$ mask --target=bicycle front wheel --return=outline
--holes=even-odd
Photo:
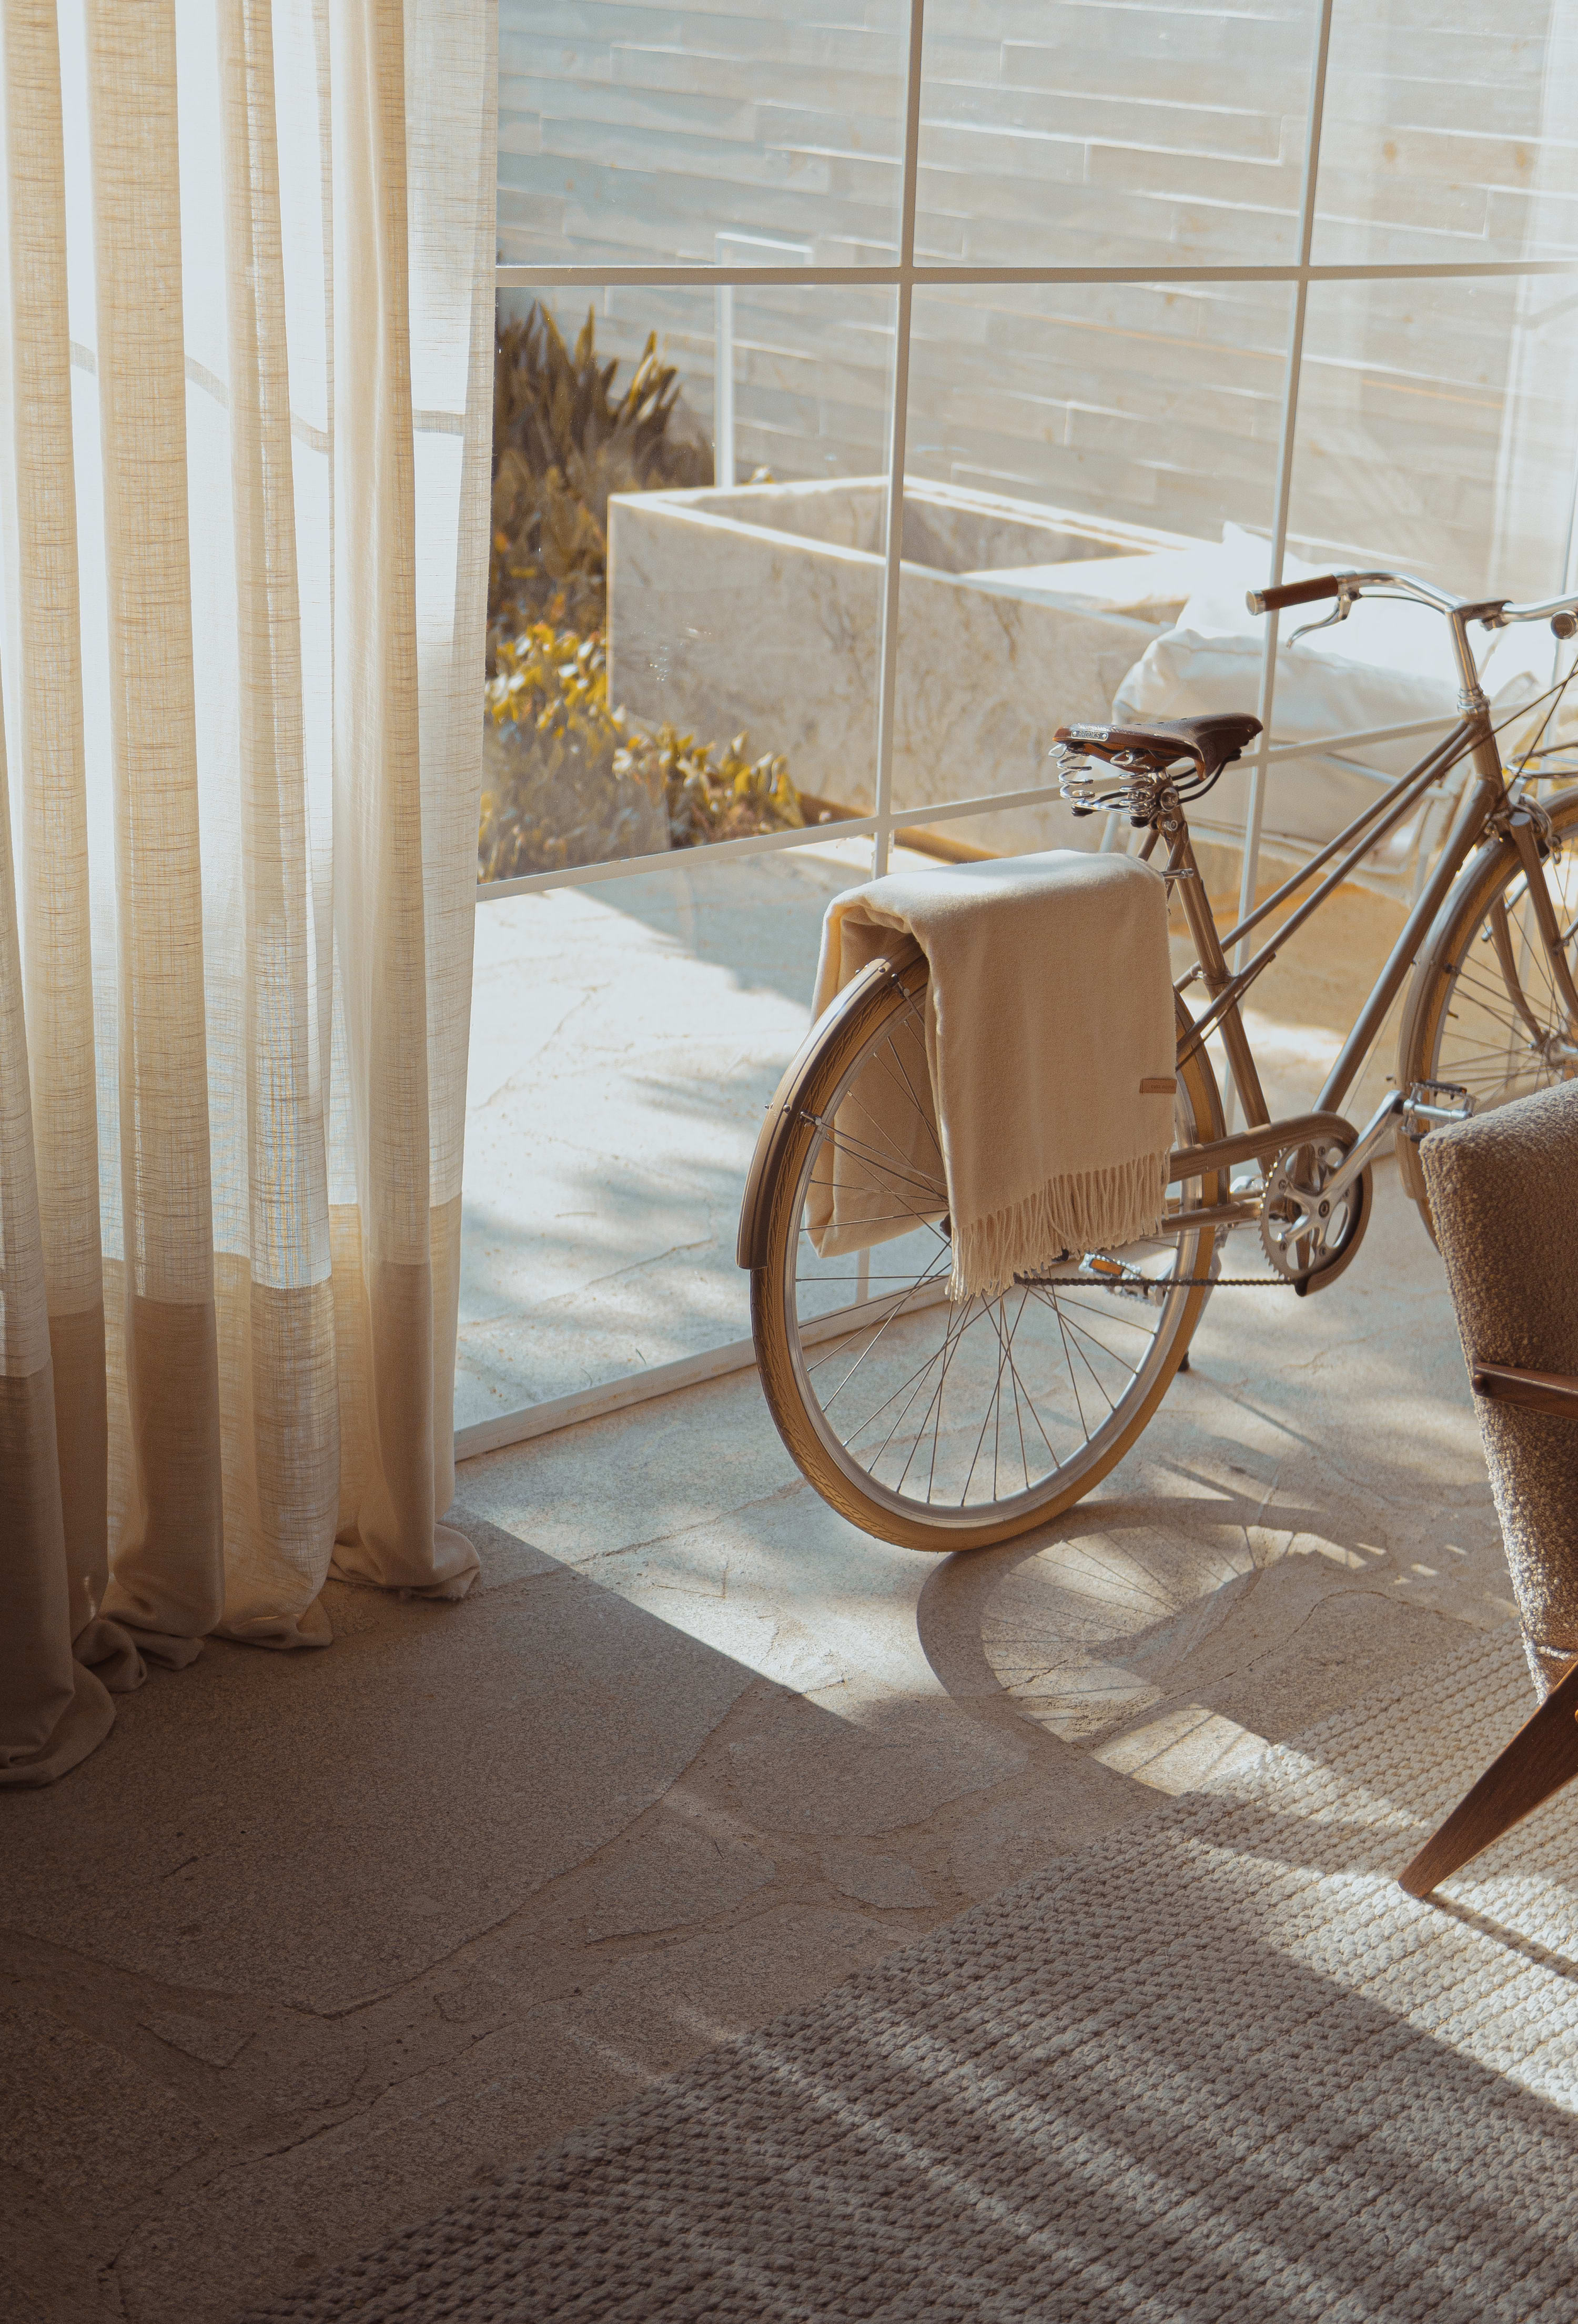
[[[1578,1028],[1573,1026],[1527,890],[1521,858],[1510,839],[1493,839],[1478,852],[1462,873],[1419,959],[1409,990],[1399,1040],[1397,1080],[1405,1092],[1417,1082],[1434,1081],[1463,1087],[1481,1112],[1573,1076],[1578,1068]],[[1542,865],[1570,969],[1578,976],[1578,789],[1545,802],[1555,845]],[[1397,1149],[1401,1175],[1429,1230],[1434,1232],[1417,1144],[1399,1136]]]
[[[877,961],[835,1003],[781,1087],[765,1139],[756,1213],[763,1222],[751,1288],[760,1374],[777,1426],[798,1466],[826,1500],[869,1533],[906,1546],[942,1553],[1010,1538],[1078,1502],[1125,1455],[1149,1420],[1186,1352],[1207,1296],[1215,1230],[1177,1231],[1109,1252],[1072,1253],[994,1298],[947,1299],[952,1257],[941,1157],[926,1104],[926,963],[918,954],[905,964]],[[1221,1103],[1209,1061],[1200,1052],[1179,1073],[1175,1142],[1221,1136]],[[833,1250],[824,1198],[836,1162],[844,1187],[858,1186],[864,1228],[881,1232],[865,1250]],[[1225,1185],[1215,1176],[1186,1190],[1191,1204],[1225,1199]],[[1179,1001],[1180,1033],[1191,1023]]]

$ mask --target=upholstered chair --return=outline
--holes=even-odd
[[[1578,1774],[1578,1084],[1569,1082],[1429,1135],[1419,1154],[1470,1374],[1538,1710],[1402,1875],[1404,1888],[1422,1897]]]

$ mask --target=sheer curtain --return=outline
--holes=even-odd
[[[4,0],[0,180],[0,656],[5,752],[0,823],[0,1784],[51,1781],[93,1749],[148,1657],[180,1665],[209,1633],[281,1648],[328,1644],[327,1574],[443,1597],[462,1594],[477,1565],[469,1543],[437,1520],[453,1495],[452,1401],[486,579],[496,102],[492,0]]]

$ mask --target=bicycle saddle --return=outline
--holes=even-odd
[[[1223,713],[1177,719],[1130,724],[1076,724],[1057,728],[1055,741],[1071,743],[1108,761],[1123,752],[1139,753],[1164,766],[1187,754],[1195,761],[1201,780],[1212,781],[1224,765],[1240,757],[1245,744],[1262,731],[1260,720],[1245,713]]]

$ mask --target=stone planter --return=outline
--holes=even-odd
[[[716,739],[747,729],[753,752],[784,751],[798,788],[864,813],[874,804],[885,484],[880,477],[617,496],[610,502],[609,698],[636,718]],[[1175,535],[1098,521],[1010,498],[917,481],[906,489],[892,803],[923,825],[928,805],[1045,783],[1047,749],[1060,723],[1108,716],[1116,687],[1153,636],[1176,620],[1204,544]],[[1074,825],[1065,807],[1018,809],[952,827],[961,840],[1004,850],[1095,840],[1099,824]]]

